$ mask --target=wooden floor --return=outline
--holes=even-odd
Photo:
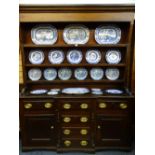
[[[21,146],[20,149],[19,155],[58,155],[62,155],[62,153],[58,153],[58,154],[56,152],[48,151],[36,151],[22,152],[21,150]],[[130,152],[118,151],[101,151],[94,154],[96,155],[135,155],[135,151],[134,150]],[[93,155],[91,154],[87,153],[83,153],[75,152],[77,153],[70,152],[72,153],[63,153],[63,155],[74,155],[72,154],[77,155]]]

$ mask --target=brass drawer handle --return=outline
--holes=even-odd
[[[45,102],[44,107],[48,109],[52,107],[53,106],[52,103],[46,103]]]
[[[88,109],[88,104],[86,103],[82,103],[80,106],[81,109]]]
[[[63,121],[66,123],[70,122],[71,120],[71,118],[69,117],[64,117]]]
[[[83,124],[84,123],[88,121],[88,118],[86,117],[81,117],[80,120]]]
[[[52,129],[54,129],[54,126],[49,127]]]
[[[69,129],[65,129],[63,132],[64,135],[70,135],[71,131]]]
[[[101,108],[102,109],[107,107],[107,104],[105,103],[99,103],[99,108]]]
[[[83,146],[87,146],[88,144],[89,143],[85,140],[81,140],[83,141],[80,141],[80,145]]]
[[[87,135],[88,131],[85,129],[81,129],[80,131],[81,135]]]
[[[68,147],[71,145],[71,141],[67,140],[65,140],[64,143],[65,146]]]
[[[99,125],[96,127],[99,129],[102,127]]]
[[[71,108],[71,104],[67,103],[66,102],[63,106],[64,109],[70,109]]]
[[[28,109],[32,108],[32,104],[30,103],[26,103],[25,105],[24,103],[24,108],[27,109]]]
[[[120,103],[120,105],[119,105],[121,109],[125,109],[129,106],[125,103]]]

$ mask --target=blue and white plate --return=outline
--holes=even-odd
[[[53,68],[48,68],[44,70],[43,74],[45,79],[51,81],[56,79],[57,75],[57,70]]]
[[[82,60],[82,56],[83,58],[82,52],[79,50],[72,50],[68,51],[67,55],[67,59],[69,63],[74,64],[79,64]]]
[[[32,64],[39,64],[43,63],[44,59],[44,54],[42,50],[31,50],[29,54],[29,60],[31,63]]]
[[[111,26],[105,25],[107,26],[102,25],[104,26],[100,26],[95,29],[95,39],[98,44],[116,44],[120,41],[121,37],[121,29],[115,26]]]
[[[56,28],[50,25],[40,25],[38,26],[34,26],[36,27],[32,28],[31,33],[31,37],[32,41],[34,44],[43,45],[51,44],[51,45],[55,43],[56,42],[58,37],[57,30]]]

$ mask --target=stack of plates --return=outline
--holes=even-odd
[[[62,89],[62,93],[67,94],[75,94],[76,95],[89,93],[90,92],[88,88],[78,88],[80,87],[76,88],[72,87],[74,88],[66,88]]]
[[[50,95],[55,95],[59,94],[60,90],[59,88],[52,88],[54,89],[50,89],[50,92],[49,90],[47,94]]]
[[[97,95],[102,95],[103,93],[101,89],[99,88],[92,88],[91,91],[92,94]]]
[[[123,94],[123,90],[117,89],[108,89],[104,91],[109,94],[117,94],[115,95],[119,94]]]
[[[30,94],[36,95],[39,95],[47,93],[47,90],[45,89],[34,89],[36,90],[32,90],[31,89]]]

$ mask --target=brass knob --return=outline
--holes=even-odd
[[[67,140],[65,140],[64,143],[65,146],[69,147],[71,145],[71,141]]]
[[[102,127],[99,125],[96,127],[99,129]]]
[[[102,109],[107,107],[107,104],[105,103],[99,103],[99,108],[101,108]]]
[[[30,103],[26,103],[24,106],[25,109],[29,109],[32,108],[32,104]]]
[[[66,123],[70,122],[71,120],[71,118],[69,117],[64,117],[63,121]]]
[[[83,141],[80,141],[80,145],[83,146],[87,146],[88,144],[89,143],[85,140],[81,140]]]
[[[52,129],[54,129],[54,126],[49,127]]]
[[[46,107],[47,109],[52,107],[52,103],[45,103],[44,105],[45,109]]]
[[[87,135],[88,131],[85,129],[81,129],[80,131],[81,135]]]
[[[71,108],[71,104],[67,103],[66,102],[63,106],[64,109],[70,109]]]
[[[63,131],[64,135],[68,135],[72,132],[68,129],[66,129]]]
[[[129,106],[125,103],[120,103],[120,105],[119,105],[121,109],[125,109]]]
[[[88,121],[88,118],[86,117],[82,117],[81,116],[80,121],[84,123]]]
[[[88,104],[86,103],[82,103],[80,106],[81,109],[88,109]]]

